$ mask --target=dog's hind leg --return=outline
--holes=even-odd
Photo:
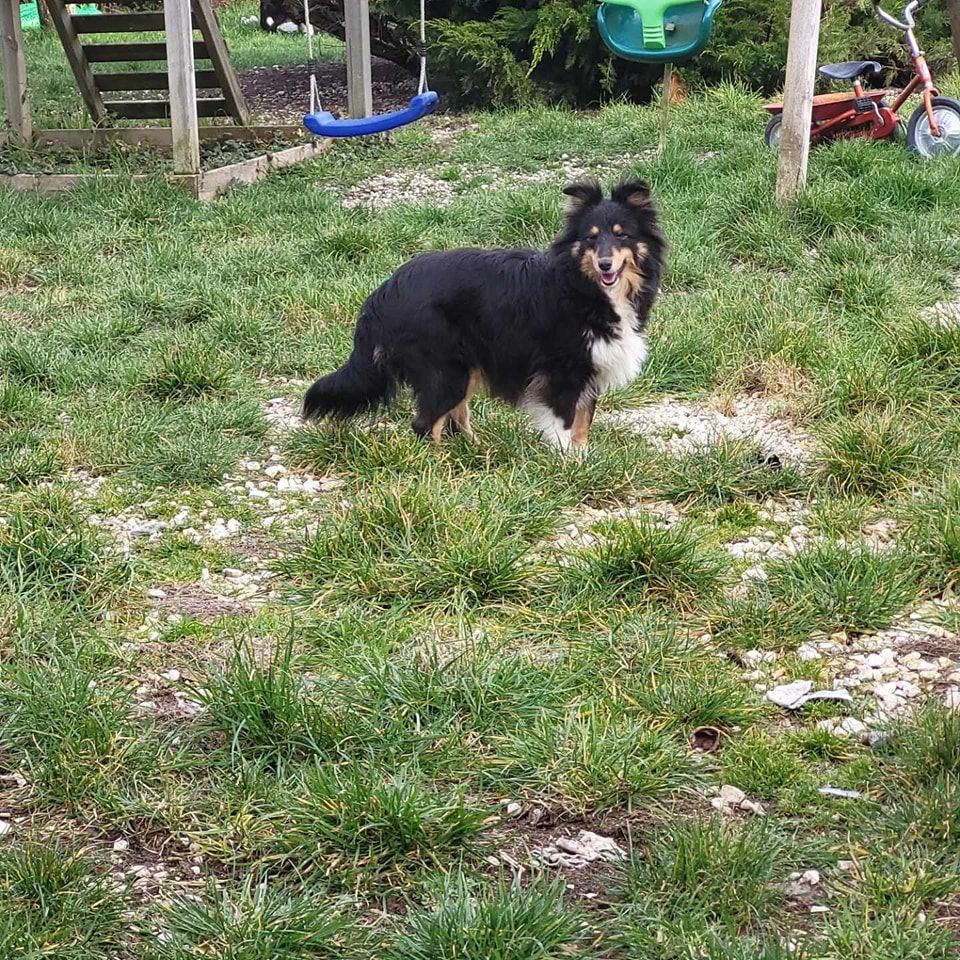
[[[482,377],[478,371],[474,370],[470,374],[465,395],[462,401],[450,411],[447,427],[452,434],[463,433],[471,443],[479,442],[472,428],[468,404],[471,398],[481,387],[483,383]]]
[[[415,433],[421,437],[431,436],[438,445],[448,419],[462,429],[461,408],[465,409],[470,372],[453,368],[433,368],[426,376],[418,377],[411,383],[416,397],[417,413],[412,425]]]
[[[450,411],[448,425],[453,433],[463,433],[471,443],[477,443],[478,439],[472,428],[467,397],[462,402]]]

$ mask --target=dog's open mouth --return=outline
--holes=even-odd
[[[622,272],[622,267],[620,270],[600,272],[600,279],[603,286],[612,287],[619,279]]]

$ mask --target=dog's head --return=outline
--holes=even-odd
[[[582,274],[610,293],[621,292],[629,296],[640,288],[643,278],[642,265],[648,254],[648,243],[653,238],[659,239],[655,209],[651,200],[648,186],[640,180],[631,180],[614,187],[609,198],[605,198],[599,185],[592,182],[574,183],[564,189],[568,202],[564,228],[551,247],[555,255],[568,256],[574,260]]]

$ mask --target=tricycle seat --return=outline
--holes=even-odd
[[[875,75],[881,71],[881,64],[875,61],[850,61],[838,63],[820,65],[819,74],[832,79],[841,80],[849,80],[869,74]]]

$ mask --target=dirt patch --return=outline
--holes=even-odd
[[[165,585],[162,589],[166,596],[157,600],[157,607],[166,614],[176,614],[202,623],[209,624],[225,617],[250,614],[253,609],[251,605],[238,599],[210,592],[199,582],[177,585]]]
[[[279,124],[299,124],[309,107],[310,71],[306,64],[294,66],[259,67],[241,71],[239,75],[243,92],[251,108],[263,122]],[[407,106],[411,96],[416,93],[416,80],[400,67],[385,60],[372,58],[372,89],[374,112],[378,113],[391,111]],[[344,63],[320,63],[316,69],[321,108],[334,113],[345,113],[347,109],[346,67]]]

